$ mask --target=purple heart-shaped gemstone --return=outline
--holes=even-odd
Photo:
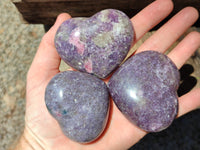
[[[48,109],[50,113],[58,122],[64,134],[69,138],[77,142],[83,143],[87,143],[92,141],[99,137],[103,131],[106,125],[108,117],[109,109],[109,95],[107,87],[105,83],[100,79],[92,75],[86,73],[82,73],[77,71],[65,71],[54,76],[48,84],[46,88],[45,95],[45,102]]]
[[[178,69],[175,65],[167,56],[157,52],[153,51],[146,51],[135,55],[125,62],[112,76],[108,83],[109,90],[112,97],[115,103],[121,112],[133,123],[143,129],[150,132],[157,132],[162,130],[168,127],[172,122],[177,115],[178,107],[178,99],[176,91],[179,85],[180,78]]]
[[[115,68],[119,66],[126,56],[130,48],[133,41],[134,32],[132,24],[129,18],[122,12],[118,10],[112,9],[108,9],[101,11],[89,18],[72,18],[62,23],[57,32],[55,38],[55,46],[62,60],[72,67],[82,72],[85,72],[96,75],[100,78],[106,78]]]

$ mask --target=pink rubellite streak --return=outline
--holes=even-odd
[[[79,28],[77,28],[73,30],[70,35],[69,42],[71,44],[72,44],[77,47],[77,50],[80,55],[83,55],[85,48],[85,46],[83,42],[81,41],[80,40],[80,33]]]
[[[84,67],[88,73],[92,73],[92,61],[93,60],[89,59],[84,63]]]

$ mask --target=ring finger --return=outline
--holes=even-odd
[[[198,14],[197,10],[191,7],[187,7],[183,9],[173,17],[165,24],[158,30],[148,39],[140,46],[136,53],[147,50],[155,50],[159,52],[164,52],[181,36],[191,25],[195,23],[195,22],[198,18]]]

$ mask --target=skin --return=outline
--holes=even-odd
[[[70,18],[69,14],[64,13],[59,15],[54,25],[43,37],[27,76],[26,106],[25,123],[25,127],[24,132],[16,149],[27,150],[31,149],[60,150],[85,150],[92,150],[96,149],[101,150],[107,149],[112,150],[120,150],[127,149],[136,143],[148,133],[135,126],[128,121],[117,108],[111,99],[111,109],[107,126],[104,132],[98,139],[91,143],[87,144],[80,144],[72,141],[65,136],[63,134],[58,124],[52,116],[48,112],[45,105],[44,96],[46,86],[53,76],[59,73],[60,58],[54,46],[54,37],[57,30],[62,22]],[[187,7],[180,11],[141,45],[141,47],[135,52],[138,53],[146,49],[152,49],[163,53],[198,19],[198,11],[191,7]],[[173,4],[171,0],[156,0],[132,18],[131,19],[135,30],[136,42],[147,32],[161,21],[168,15],[169,15],[173,8]],[[168,55],[179,69],[184,64],[187,59],[191,56],[200,45],[200,34],[197,32],[190,32]],[[178,117],[179,117],[199,107],[200,105],[200,89],[195,89],[179,98],[179,108]],[[106,79],[105,83],[110,79]]]

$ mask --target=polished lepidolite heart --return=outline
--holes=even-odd
[[[109,111],[109,95],[106,84],[100,79],[96,77],[86,73],[81,73],[77,71],[67,71],[60,73],[53,77],[46,88],[45,95],[45,102],[48,109],[50,113],[58,122],[64,134],[69,138],[77,142],[83,143],[87,143],[92,141],[96,139],[103,131],[106,125]]]
[[[177,114],[178,106],[177,95],[176,91],[178,87],[180,78],[178,69],[175,65],[167,56],[157,52],[153,51],[146,51],[135,55],[125,62],[113,75],[109,81],[108,86],[112,97],[115,103],[121,112],[133,123],[143,129],[150,132],[157,132],[162,130],[168,127],[173,121]]]
[[[105,78],[123,61],[127,54],[133,41],[133,37],[134,33],[131,21],[124,13],[118,10],[112,9],[107,9],[102,11],[101,11],[89,18],[73,18],[66,21],[60,26],[56,34],[55,39],[55,46],[60,56],[67,64],[76,69],[82,72],[92,73],[100,78]]]

